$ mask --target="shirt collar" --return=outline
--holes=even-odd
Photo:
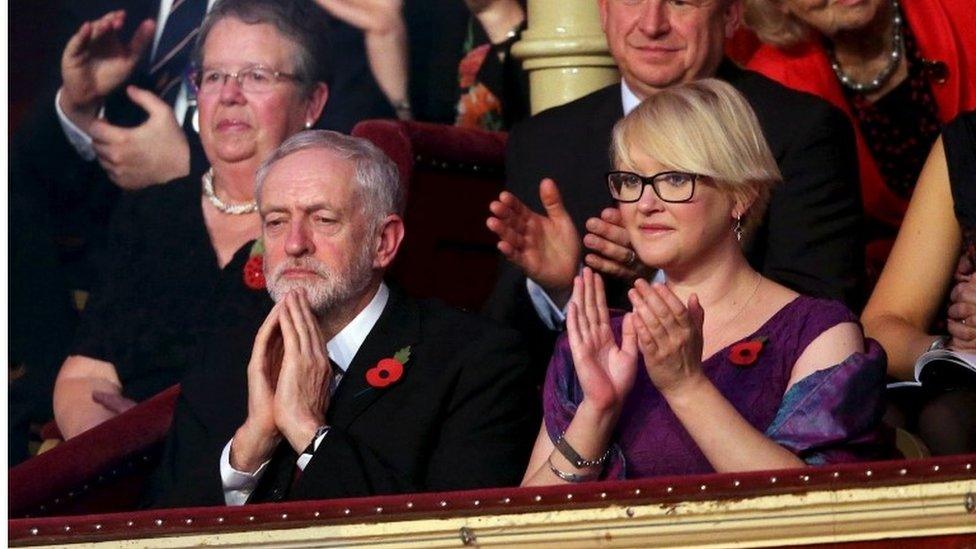
[[[372,330],[382,313],[388,301],[390,292],[385,283],[381,283],[376,293],[367,306],[332,339],[328,341],[326,345],[329,356],[333,363],[345,373],[365,339]]]
[[[637,107],[641,103],[641,99],[631,90],[625,80],[621,78],[621,96],[623,111],[625,116]]]

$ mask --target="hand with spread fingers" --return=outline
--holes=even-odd
[[[637,344],[632,319],[632,314],[628,313],[623,319],[621,344],[617,345],[612,332],[602,277],[585,267],[582,275],[575,277],[572,296],[567,313],[567,333],[576,373],[584,394],[583,402],[598,410],[611,412],[613,417],[617,417],[635,381],[637,357]]]
[[[960,260],[954,277],[955,283],[950,293],[950,304],[948,311],[947,328],[951,337],[948,346],[954,349],[963,350],[976,350],[976,279],[974,279],[974,268],[968,257],[964,254]]]
[[[308,301],[304,288],[290,292],[282,303],[279,322],[283,344],[283,355],[273,402],[275,424],[296,452],[301,453],[311,441],[317,428],[325,424],[325,416],[330,402],[330,387],[333,373],[326,349],[326,339]]]
[[[500,238],[497,247],[506,258],[521,269],[527,276],[545,289],[553,300],[560,306],[567,301],[572,290],[574,276],[577,274],[581,247],[577,230],[569,214],[566,210],[555,182],[549,178],[541,181],[539,194],[545,210],[545,215],[534,212],[510,192],[502,192],[497,200],[489,205],[492,216],[487,219],[487,227]]]
[[[587,220],[586,227],[588,233],[584,236],[583,243],[585,247],[595,253],[587,253],[583,259],[586,265],[607,275],[631,281],[641,278],[650,278],[653,273],[653,269],[643,264],[630,244],[630,237],[623,225],[623,221],[619,208],[604,208],[599,218],[594,217]]]
[[[652,381],[665,398],[683,389],[693,386],[705,378],[701,370],[702,361],[704,312],[695,294],[690,295],[687,306],[664,284],[651,284],[643,280],[638,280],[628,294],[633,307],[633,321],[639,348],[644,358],[645,366]]]
[[[151,41],[155,31],[155,22],[151,20],[142,21],[128,44],[120,40],[119,33],[125,21],[125,10],[109,12],[97,20],[85,22],[69,40],[64,50],[61,62],[62,84],[60,100],[60,106],[71,121],[87,132],[89,126],[96,118],[105,98],[127,79],[140,59],[142,53]]]
[[[130,85],[126,90],[133,102],[144,109],[150,117],[139,126],[131,128],[115,126],[103,119],[94,120],[88,128],[99,163],[107,172],[111,180],[124,189],[133,190],[168,181],[187,175],[190,168],[190,152],[188,142],[169,105],[150,91],[140,89]]]
[[[277,304],[268,315],[257,333],[247,369],[247,381],[248,395],[246,420],[234,435],[230,459],[232,466],[239,471],[253,472],[270,456],[281,437],[274,415],[274,395],[282,358],[282,348],[281,333],[279,327],[283,304]]]

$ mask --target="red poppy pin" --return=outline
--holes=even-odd
[[[375,388],[384,388],[395,383],[402,377],[404,369],[404,364],[409,360],[411,351],[409,345],[396,352],[392,358],[385,358],[381,360],[373,367],[366,371],[365,377],[369,385]]]
[[[768,338],[765,336],[760,336],[750,340],[739,342],[731,347],[728,356],[729,360],[734,364],[741,367],[745,367],[753,365],[757,360]]]
[[[245,265],[243,271],[243,278],[245,285],[249,288],[256,290],[262,290],[266,288],[266,282],[263,271],[263,257],[264,251],[263,242],[260,238],[255,241],[250,252],[250,256]]]

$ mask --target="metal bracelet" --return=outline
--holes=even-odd
[[[949,336],[943,335],[938,337],[930,344],[926,350],[928,352],[938,350],[946,349],[948,343],[950,339]]]
[[[577,468],[580,469],[602,465],[608,459],[610,452],[609,446],[605,453],[595,460],[588,460],[579,455],[569,444],[565,439],[564,433],[559,436],[555,442],[555,448],[572,464]]]
[[[551,472],[559,478],[570,483],[576,483],[594,480],[599,476],[596,474],[579,474],[569,473],[559,470],[552,462],[551,457],[546,460]]]

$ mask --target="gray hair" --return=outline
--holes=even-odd
[[[330,76],[329,49],[327,39],[329,33],[327,20],[322,10],[310,0],[217,0],[202,23],[193,54],[193,63],[198,68],[202,67],[204,46],[211,31],[218,22],[226,18],[235,18],[249,25],[264,24],[271,25],[284,37],[296,45],[297,55],[293,62],[293,70],[305,93],[309,93],[317,82],[329,82]]]
[[[781,0],[745,0],[745,25],[753,30],[762,42],[781,48],[789,48],[797,45],[811,38],[811,31],[809,27],[797,18],[781,9]]]
[[[355,162],[355,174],[354,178],[367,220],[378,226],[388,214],[402,215],[405,203],[405,194],[400,182],[398,167],[382,150],[366,139],[349,136],[337,132],[325,130],[307,130],[298,133],[285,140],[259,167],[255,176],[255,196],[260,204],[262,190],[265,179],[275,163],[284,158],[300,151],[312,149],[324,149],[341,159]]]

